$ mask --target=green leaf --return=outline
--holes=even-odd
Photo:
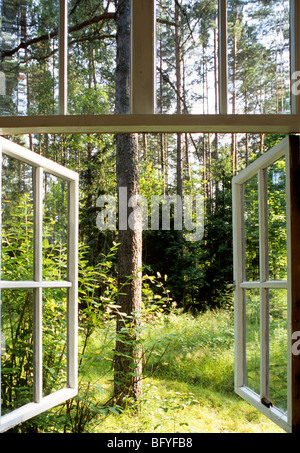
[[[113,407],[109,407],[109,411],[117,415],[120,415],[120,413],[117,409]]]

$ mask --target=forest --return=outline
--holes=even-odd
[[[233,393],[233,298],[232,177],[284,138],[278,134],[188,134],[139,134],[32,134],[6,137],[80,174],[79,238],[79,395],[61,405],[14,428],[15,432],[282,432]],[[157,114],[199,113],[218,114],[218,0],[157,0]],[[128,113],[127,79],[130,71],[129,19],[129,0],[69,0],[68,70],[68,115],[92,115]],[[228,0],[228,36],[229,86],[228,101],[230,113],[290,113],[289,22],[289,2],[285,0],[258,1]],[[5,95],[0,95],[0,116],[53,115],[58,114],[58,44],[59,0],[1,0],[1,72],[5,74]],[[2,207],[1,280],[31,280],[33,276],[33,211],[34,197],[32,167],[3,154],[2,163]],[[204,201],[204,233],[200,240],[187,240],[188,231],[175,229],[175,212],[171,212],[171,226],[167,229],[146,229],[139,235],[129,230],[99,229],[99,196],[110,196],[116,200],[119,187],[127,187],[130,195],[140,193],[151,203],[151,197],[177,195],[181,197],[201,195]],[[1,345],[1,415],[32,401],[32,291],[8,289],[1,291],[1,335],[4,339]],[[44,178],[43,275],[44,280],[65,280],[66,274],[68,187],[64,180],[47,173]],[[43,361],[43,380],[45,395],[61,388],[66,380],[66,326],[67,288],[44,290]],[[272,196],[269,205],[271,271],[276,279],[284,279],[286,272],[286,235],[283,198],[284,164],[279,164],[268,177]],[[245,198],[249,211],[247,227],[247,271],[254,281],[258,269],[257,236],[257,191],[250,186]],[[277,306],[273,314],[275,328],[284,320]]]

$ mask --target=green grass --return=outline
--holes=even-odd
[[[139,412],[134,411],[130,407],[118,415],[111,413],[108,417],[89,424],[87,432],[108,433],[232,433],[279,433],[283,431],[234,393],[233,312],[221,310],[219,311],[207,312],[196,317],[189,314],[172,314],[150,323],[145,339],[146,357],[145,375],[147,376],[143,382],[143,396],[139,404]],[[85,377],[89,380],[96,379],[106,393],[111,390],[111,379],[113,378],[110,360],[102,359],[99,353],[103,340],[100,334],[95,337],[88,354],[90,361],[89,371]],[[103,349],[103,355],[109,359],[112,355],[112,351]],[[147,356],[147,351],[151,350],[155,343],[155,355]],[[154,376],[150,373],[155,368]],[[96,367],[94,362],[96,357]]]

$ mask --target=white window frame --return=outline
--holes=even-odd
[[[233,205],[233,233],[235,298],[234,302],[235,318],[235,392],[285,430],[290,433],[292,429],[291,396],[291,281],[291,252],[290,217],[290,136],[286,138],[234,177],[232,181]],[[287,308],[288,330],[287,336],[288,340],[287,363],[287,405],[288,409],[286,414],[274,406],[269,408],[262,404],[261,398],[267,397],[268,365],[268,306],[266,302],[266,289],[287,289]],[[286,208],[287,230],[287,281],[275,281],[267,280],[266,270],[268,257],[266,240],[267,234],[267,192],[265,171],[281,157],[285,157],[286,171]],[[258,177],[259,203],[259,244],[260,266],[260,282],[244,281],[244,269],[245,265],[244,254],[244,234],[243,185],[257,175]],[[260,374],[261,378],[259,395],[246,386],[246,340],[245,310],[244,289],[260,289],[260,351],[261,355]]]
[[[0,280],[0,289],[32,289],[34,294],[33,303],[33,326],[33,401],[11,412],[0,417],[0,432],[6,431],[14,426],[47,410],[77,395],[78,389],[78,355],[77,348],[78,336],[77,332],[78,328],[78,208],[78,174],[27,149],[4,138],[0,137],[0,158],[2,162],[2,153],[30,165],[34,168],[33,176],[34,194],[34,254],[33,281],[8,281]],[[43,206],[43,172],[49,173],[69,182],[68,235],[68,273],[66,281],[45,281],[42,277],[43,262],[42,257]],[[43,397],[42,376],[42,292],[44,288],[68,288],[67,309],[67,384],[65,388]],[[0,363],[0,387],[1,385],[1,361]]]
[[[131,113],[127,115],[68,115],[67,109],[68,91],[67,69],[68,65],[67,33],[68,27],[68,0],[60,0],[59,29],[59,115],[6,117],[0,115],[0,134],[77,133],[181,133],[272,133],[291,134],[300,132],[300,95],[291,94],[291,114],[281,114],[243,115],[228,114],[228,57],[227,34],[227,0],[219,0],[218,20],[219,24],[219,81],[218,86],[219,114],[206,115],[190,114],[155,114],[156,82],[156,40],[155,25],[156,21],[155,6],[155,0],[132,0],[132,15],[131,28],[132,40],[131,63]],[[294,81],[293,74],[300,71],[300,29],[298,25],[300,21],[300,7],[299,0],[290,0],[290,45],[291,87]],[[141,42],[144,46],[141,52]]]
[[[228,82],[227,77],[228,64],[227,49],[227,23],[226,18],[227,0],[219,0],[219,114],[213,115],[163,115],[155,114],[155,98],[154,94],[156,73],[155,62],[155,31],[153,25],[155,21],[154,0],[132,0],[133,13],[131,26],[132,30],[133,44],[137,43],[140,35],[148,48],[144,59],[140,60],[139,49],[132,47],[131,115],[67,115],[67,31],[68,27],[67,18],[67,0],[60,0],[59,59],[59,115],[7,117],[0,117],[0,134],[5,135],[22,134],[71,133],[161,133],[248,133],[259,134],[278,133],[285,134],[300,133],[300,97],[292,95],[291,114],[283,115],[228,115],[227,103]],[[300,21],[300,0],[290,0],[291,6],[290,32],[291,36],[291,82],[293,73],[300,71],[300,29],[298,25]],[[144,14],[138,9],[143,1],[144,5]],[[73,203],[74,211],[78,203]],[[241,313],[237,318],[241,321]],[[148,30],[146,37],[144,31]],[[146,59],[146,54],[151,57]],[[149,14],[149,2],[151,5]],[[140,102],[143,96],[144,101]]]

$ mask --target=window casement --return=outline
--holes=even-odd
[[[0,341],[1,359],[0,371],[1,395],[0,432],[4,432],[12,427],[61,403],[77,394],[77,311],[78,225],[78,174],[62,166],[1,137],[0,141],[1,159],[1,267]]]
[[[299,356],[296,342],[293,348],[293,341],[299,337],[299,274],[299,188],[299,136],[289,136],[233,178],[233,224],[235,299],[235,392],[288,432],[297,432],[299,428],[299,407],[297,386],[299,382]]]
[[[218,54],[216,58],[218,65],[217,83],[215,89],[217,93],[218,112],[214,114],[161,114],[156,111],[156,89],[157,67],[156,50],[157,22],[156,11],[157,5],[155,0],[132,0],[131,37],[131,114],[112,114],[78,115],[68,114],[68,0],[60,0],[57,14],[58,28],[58,46],[59,56],[57,73],[58,77],[57,89],[58,93],[58,114],[39,116],[0,116],[0,133],[4,135],[9,134],[44,133],[124,133],[154,132],[177,133],[181,132],[202,133],[273,133],[291,134],[299,132],[300,118],[299,82],[300,66],[300,33],[298,25],[300,18],[300,6],[298,0],[289,0],[289,21],[290,39],[288,39],[289,56],[284,64],[290,74],[285,82],[291,88],[295,86],[296,90],[291,89],[289,114],[248,114],[229,112],[229,95],[230,87],[228,73],[229,62],[227,0],[216,0],[217,9],[218,37]]]

